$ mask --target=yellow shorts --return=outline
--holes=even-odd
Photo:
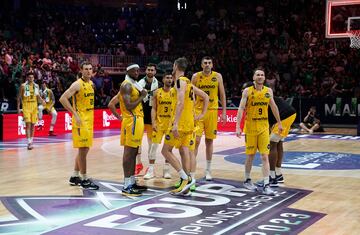
[[[87,147],[91,147],[93,142],[93,127],[89,125],[87,126],[83,125],[81,128],[73,127],[72,131],[73,143],[73,147],[76,148]]]
[[[166,144],[170,146],[172,146],[179,149],[181,147],[188,147],[192,152],[195,148],[195,133],[193,132],[179,132],[179,138],[176,138],[174,137],[172,132],[171,131],[167,131],[165,138],[164,144]]]
[[[143,117],[135,117],[131,118],[125,118],[122,120],[121,131],[121,139],[120,141],[121,145],[136,148],[140,146],[141,146],[142,139],[144,131],[144,122]]]
[[[253,155],[251,154],[256,154],[257,150],[259,150],[259,153],[262,154],[269,154],[270,148],[270,139],[269,132],[270,131],[266,130],[257,135],[245,135],[245,143],[246,149],[245,153],[248,154]]]
[[[281,120],[282,125],[283,129],[282,133],[279,134],[278,125],[277,123],[272,126],[271,131],[271,135],[278,135],[282,137],[283,138],[285,138],[288,134],[291,128],[291,126],[295,120],[296,118],[296,113],[283,120]]]
[[[36,124],[38,120],[38,113],[37,109],[33,109],[35,110],[23,110],[23,118],[25,123],[29,123]]]
[[[48,113],[49,114],[50,114],[54,111],[56,111],[54,107],[53,106],[50,110],[49,107],[51,106],[46,106],[44,107],[45,109]]]
[[[165,130],[159,130],[155,131],[152,131],[152,143],[154,143],[161,144],[162,139],[166,132]]]
[[[195,126],[196,132],[196,136],[202,136],[203,132],[205,132],[205,138],[210,139],[216,139],[217,130],[218,114],[218,110],[207,110],[203,118],[197,121],[196,120]],[[196,111],[197,116],[199,112],[200,111]]]

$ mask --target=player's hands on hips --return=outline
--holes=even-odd
[[[77,126],[80,127],[82,123],[80,118],[78,114],[76,113],[74,114]]]

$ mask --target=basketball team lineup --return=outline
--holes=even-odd
[[[221,105],[218,125],[218,102],[223,105],[226,99],[221,75],[212,70],[213,64],[211,57],[204,57],[201,61],[202,71],[194,74],[190,80],[183,75],[187,64],[185,57],[175,60],[172,71],[164,73],[160,82],[156,78],[156,65],[147,64],[145,77],[139,81],[139,64],[130,64],[127,68],[127,74],[119,92],[109,103],[108,107],[116,118],[122,122],[121,131],[93,139],[93,100],[94,91],[91,84],[92,65],[86,62],[81,65],[82,78],[76,81],[61,97],[60,101],[67,110],[73,114],[72,133],[63,140],[71,138],[76,152],[72,151],[68,141],[50,144],[46,143],[33,146],[28,137],[27,150],[8,150],[5,155],[13,156],[13,162],[1,164],[14,170],[10,176],[23,181],[33,178],[31,190],[19,193],[17,185],[5,185],[5,194],[12,197],[2,197],[3,207],[0,214],[4,217],[0,230],[7,231],[23,231],[13,219],[9,226],[8,208],[20,214],[25,211],[36,218],[46,221],[47,217],[39,212],[37,205],[24,201],[52,200],[51,208],[65,204],[53,201],[54,195],[70,195],[61,199],[72,201],[72,195],[83,195],[87,198],[100,197],[101,208],[95,214],[109,213],[109,209],[125,210],[135,202],[148,201],[147,207],[160,206],[158,218],[180,216],[178,212],[166,211],[169,205],[161,205],[162,199],[176,204],[182,198],[192,204],[204,197],[219,197],[242,206],[236,208],[225,203],[227,210],[218,205],[218,213],[232,215],[237,222],[222,230],[210,230],[219,233],[265,232],[273,231],[295,233],[305,230],[304,234],[341,232],[345,229],[327,225],[328,221],[339,220],[334,212],[339,210],[320,206],[319,201],[330,205],[335,198],[326,193],[333,180],[338,186],[345,175],[350,185],[357,186],[360,175],[357,169],[359,141],[357,137],[334,135],[288,134],[296,116],[296,110],[281,98],[273,96],[271,89],[265,86],[265,71],[261,68],[254,69],[253,80],[242,85],[242,98],[238,109],[235,133],[217,133],[217,126],[226,123],[226,108]],[[109,226],[83,220],[79,215],[52,226],[43,224],[28,233],[47,232],[51,234],[62,234],[75,225],[86,224],[98,229],[120,226],[124,234],[143,231],[141,227],[128,229],[117,224]],[[158,228],[161,234],[180,232],[197,234],[204,225],[198,224],[187,225],[185,220],[183,226],[165,233],[165,228]],[[254,225],[251,218],[271,211],[275,219]],[[196,212],[189,217],[201,218],[207,210],[193,207]],[[351,201],[348,195],[351,189],[344,186],[339,194]],[[71,170],[74,160],[73,171],[68,181],[69,186],[65,188],[64,180]],[[32,120],[32,113],[23,110],[24,120]],[[239,222],[237,216],[246,215],[244,211],[255,212]],[[27,75],[30,95],[36,90],[31,88],[31,73]],[[133,208],[128,214],[143,215],[142,210]],[[94,216],[85,204],[82,212]],[[323,191],[325,195],[317,195],[308,190]],[[35,164],[42,169],[34,176]],[[18,167],[19,163],[28,165],[28,170]],[[55,184],[47,184],[48,173]],[[117,205],[119,198],[130,203]],[[321,147],[324,143],[330,148],[328,153]],[[356,225],[348,223],[346,231]],[[299,200],[290,208],[285,207],[295,201]],[[358,206],[353,206],[349,211],[354,212]],[[89,167],[92,178],[86,173]],[[23,151],[29,158],[23,159]],[[30,156],[38,163],[32,163]]]
[[[3,1],[0,10],[0,138],[0,235],[72,234],[133,235],[163,234],[202,235],[219,234],[238,235],[356,235],[360,234],[360,107],[359,55],[360,43],[360,0],[205,1],[196,0],[64,1],[43,0],[27,1]]]

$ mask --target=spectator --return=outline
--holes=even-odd
[[[316,107],[314,106],[312,106],[309,111],[307,115],[304,119],[303,122],[300,123],[300,128],[301,126],[302,130],[307,132],[310,134],[314,134],[312,133],[316,131],[319,132],[323,132],[323,128],[320,126],[321,124],[319,117],[316,113]]]

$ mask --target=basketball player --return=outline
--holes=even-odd
[[[192,85],[189,79],[184,76],[184,74],[188,64],[187,59],[183,57],[175,60],[173,67],[173,80],[175,85],[174,100],[176,100],[176,106],[171,127],[166,135],[162,151],[162,153],[166,159],[171,165],[178,172],[181,179],[181,182],[179,187],[171,191],[172,194],[186,194],[189,192],[189,188],[195,183],[195,179],[189,175],[191,166],[190,147],[195,144],[194,127],[195,116],[194,113],[194,94],[200,96],[204,101],[204,106],[201,114],[195,118],[198,120],[203,117],[206,111],[208,103],[208,97],[205,92],[204,92]],[[183,153],[181,157],[182,165],[172,152],[172,147],[180,148]]]
[[[159,83],[155,76],[156,74],[156,65],[151,63],[149,63],[146,67],[146,76],[139,81],[138,84],[143,88],[147,90],[148,92],[147,96],[144,98],[142,102],[144,114],[144,127],[147,134],[148,148],[148,157],[150,161],[150,150],[152,143],[152,119],[151,115],[153,102],[152,100],[153,94],[159,87]],[[139,147],[139,152],[137,156],[137,162],[135,170],[135,175],[138,175],[141,171],[143,169],[143,165],[141,161],[141,147]]]
[[[157,89],[154,93],[152,103],[151,117],[152,119],[152,144],[150,149],[149,158],[149,162],[150,164],[146,174],[145,173],[144,179],[150,179],[155,177],[154,170],[154,166],[156,158],[156,152],[159,145],[160,144],[165,133],[168,130],[171,123],[173,105],[174,88],[171,87],[173,81],[172,74],[166,71],[163,76],[163,81],[164,87]],[[171,175],[169,171],[169,163],[166,162],[163,171],[163,177],[166,179],[170,179]]]
[[[122,190],[122,194],[128,196],[141,196],[142,193],[148,189],[143,186],[137,185],[135,178],[135,172],[136,158],[140,145],[141,147],[142,138],[144,131],[144,115],[141,101],[147,96],[147,91],[137,84],[136,80],[138,79],[139,73],[139,65],[135,64],[131,64],[126,69],[127,73],[125,79],[121,84],[119,93],[113,97],[108,106],[114,115],[121,120],[121,116],[117,113],[115,105],[120,102],[120,109],[123,117],[121,128],[121,143],[124,147],[123,160],[124,182],[124,186]]]
[[[42,89],[41,96],[45,102],[46,103],[45,106],[41,105],[38,106],[39,116],[39,120],[42,120],[43,114],[43,110],[45,109],[49,115],[50,113],[52,117],[50,126],[49,135],[50,136],[56,136],[54,133],[54,127],[56,123],[57,117],[57,112],[54,107],[55,103],[55,97],[51,89],[47,88],[47,85],[45,81],[43,81],[42,85]]]
[[[211,57],[206,56],[202,58],[201,63],[202,71],[195,73],[192,77],[192,83],[197,87],[205,92],[209,97],[209,101],[210,101],[207,112],[203,118],[196,122],[196,141],[195,156],[197,155],[199,146],[203,132],[205,132],[206,158],[206,163],[205,180],[212,180],[211,171],[211,164],[213,152],[213,141],[216,137],[217,131],[218,105],[218,95],[220,98],[222,108],[222,112],[221,119],[224,126],[226,122],[226,99],[222,75],[212,70],[213,66],[213,62]],[[202,100],[200,97],[196,99],[195,111],[197,114],[201,113],[202,107]]]
[[[83,62],[80,67],[82,77],[73,83],[63,94],[59,100],[65,109],[72,113],[72,130],[73,144],[74,148],[78,148],[78,153],[76,157],[73,175],[70,177],[69,182],[72,186],[80,185],[82,188],[87,189],[98,190],[99,186],[94,183],[87,175],[87,167],[86,158],[93,141],[94,98],[94,86],[92,81],[90,80],[93,72],[91,62]],[[68,101],[72,97],[72,104]]]
[[[268,158],[270,146],[269,133],[268,110],[268,106],[270,105],[272,111],[277,121],[279,133],[281,133],[283,128],[281,122],[278,109],[273,98],[273,93],[271,88],[264,86],[265,78],[265,74],[262,68],[255,69],[253,77],[254,85],[248,88],[243,91],[237,115],[236,131],[236,135],[241,138],[242,129],[240,127],[240,123],[244,111],[246,112],[245,129],[245,136],[246,156],[247,154],[245,165],[245,178],[244,187],[250,190],[256,190],[257,188],[252,182],[250,176],[253,160],[257,150],[260,152],[262,163],[262,171],[264,182],[262,193],[269,195],[273,195],[274,193],[271,189],[269,183],[269,162]]]
[[[33,147],[34,127],[37,121],[38,115],[37,103],[40,102],[45,106],[45,103],[40,96],[39,91],[39,87],[34,81],[34,73],[29,71],[26,75],[26,83],[21,84],[18,95],[17,100],[17,111],[19,115],[21,113],[20,106],[20,102],[22,105],[22,110],[24,122],[26,123],[26,135],[28,142],[27,149],[32,151]]]
[[[269,111],[269,123],[271,127],[270,142],[270,152],[269,156],[270,168],[270,186],[277,187],[279,183],[283,183],[284,179],[281,170],[281,166],[283,158],[283,144],[284,140],[287,136],[290,130],[291,126],[295,120],[296,116],[296,111],[293,107],[280,97],[274,97],[274,100],[279,110],[281,122],[282,123],[283,131],[279,134],[279,127],[273,114]]]

